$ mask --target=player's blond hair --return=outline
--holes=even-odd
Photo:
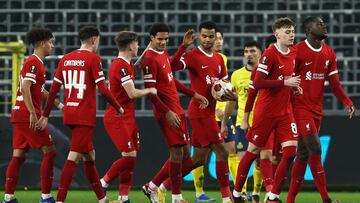
[[[295,24],[290,18],[286,17],[281,17],[283,18],[279,18],[273,22],[275,23],[272,24],[272,29],[274,33],[277,29],[286,28],[295,27]]]

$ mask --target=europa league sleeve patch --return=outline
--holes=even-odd
[[[36,66],[34,65],[30,67],[30,71],[31,73],[35,73],[36,71]]]
[[[124,76],[128,75],[128,72],[126,68],[121,68],[121,70],[120,71],[122,76]]]
[[[266,63],[268,60],[266,56],[264,56],[261,61],[262,64],[266,64]]]

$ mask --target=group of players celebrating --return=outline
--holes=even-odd
[[[109,89],[105,80],[100,58],[96,53],[99,44],[100,34],[97,28],[88,25],[79,30],[80,48],[64,55],[59,62],[49,93],[44,89],[45,77],[44,58],[50,54],[53,47],[53,35],[49,29],[37,27],[27,33],[27,41],[34,46],[34,53],[26,59],[22,67],[16,101],[11,116],[13,127],[13,156],[6,173],[6,189],[3,203],[18,203],[14,194],[20,170],[29,149],[41,149],[44,154],[41,166],[41,191],[40,203],[54,203],[55,199],[50,194],[53,177],[53,165],[56,154],[54,143],[47,130],[48,118],[53,106],[62,110],[64,124],[71,128],[72,138],[69,155],[61,173],[56,203],[65,202],[66,195],[79,162],[83,162],[85,174],[100,203],[107,202],[106,190],[113,179],[120,177],[119,198],[112,202],[128,203],[139,144],[139,134],[135,118],[134,99],[145,96],[151,100],[155,118],[161,129],[171,156],[154,177],[141,188],[152,203],[165,203],[164,193],[171,189],[173,203],[186,203],[181,194],[182,177],[194,170],[196,182],[203,176],[203,167],[211,150],[216,153],[216,174],[223,203],[241,203],[249,201],[243,189],[251,165],[256,159],[255,188],[252,197],[252,202],[260,202],[261,174],[267,194],[264,201],[268,203],[282,202],[278,197],[293,163],[289,193],[286,202],[294,203],[303,181],[306,165],[309,164],[317,187],[324,203],[336,203],[327,194],[325,173],[321,161],[321,148],[318,135],[322,118],[322,107],[324,83],[327,79],[333,92],[348,110],[351,119],[355,114],[355,107],[343,90],[339,81],[335,52],[323,42],[327,35],[326,26],[320,17],[307,17],[302,24],[307,38],[294,46],[295,25],[291,19],[284,17],[274,21],[272,28],[274,33],[272,41],[264,52],[257,41],[246,42],[244,49],[245,66],[232,74],[231,81],[234,91],[226,91],[220,104],[211,96],[211,87],[215,81],[228,79],[226,57],[220,53],[223,35],[214,22],[204,22],[199,25],[197,37],[192,29],[185,32],[182,44],[170,59],[167,49],[170,31],[166,24],[156,23],[150,28],[150,43],[134,65],[131,60],[138,55],[138,34],[130,31],[121,31],[114,37],[119,53],[112,63],[108,72]],[[96,117],[96,88],[109,103],[103,116],[105,129],[121,155],[111,166],[101,179],[95,167],[95,151],[93,145],[93,135]],[[195,153],[190,157],[190,138],[187,127],[185,112],[180,103],[178,91],[192,97],[187,112],[192,129],[191,142]],[[186,87],[173,77],[173,72],[187,68],[190,78],[191,88]],[[134,86],[135,70],[142,68],[145,88],[140,90]],[[201,183],[196,185],[196,201],[216,201],[204,194]],[[228,120],[237,104],[238,112],[235,126]],[[55,98],[62,85],[64,89],[64,105]],[[235,182],[234,191],[230,191],[229,168]],[[198,39],[200,46],[187,50]],[[42,112],[41,102],[44,97],[47,101]]]

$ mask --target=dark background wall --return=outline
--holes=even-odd
[[[344,116],[328,116],[324,118],[320,135],[326,136],[330,136],[328,151],[326,157],[324,157],[324,163],[329,185],[354,185],[360,188],[360,176],[356,175],[356,171],[360,171],[360,164],[358,160],[360,140],[360,126],[359,117],[351,120]],[[141,146],[138,156],[137,164],[135,172],[134,186],[140,186],[150,179],[161,167],[169,154],[158,125],[152,117],[142,117],[136,119],[139,125]],[[120,155],[106,133],[103,125],[102,118],[98,118],[95,133],[96,164],[101,177],[108,168]],[[55,179],[54,186],[57,186],[59,177],[63,164],[66,159],[69,148],[70,138],[70,130],[65,126],[63,126],[61,118],[51,118],[50,121],[57,129],[50,127],[50,130],[54,137],[57,149],[57,157],[55,165]],[[11,158],[12,127],[8,118],[0,118],[0,185],[4,187],[5,179],[5,174],[8,163]],[[30,151],[29,155],[24,167],[22,168],[19,186],[36,187],[40,186],[39,168],[41,163],[42,155],[39,151]],[[82,187],[88,185],[82,170],[82,165],[79,165],[78,169],[72,184],[75,187]],[[210,187],[216,187],[218,182],[210,175],[208,169],[205,169],[206,185]],[[186,185],[190,186],[193,182],[185,181]],[[306,182],[312,184],[311,180]]]

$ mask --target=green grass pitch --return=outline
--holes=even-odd
[[[67,197],[66,203],[97,203],[96,196],[92,191],[88,190],[70,190]],[[39,199],[40,195],[40,191],[36,190],[30,190],[26,191],[22,190],[17,190],[15,194],[20,203],[37,203]],[[330,192],[331,197],[334,199],[339,199],[343,203],[360,203],[360,192]],[[302,192],[298,195],[296,203],[322,203],[319,193],[315,192]],[[133,189],[129,196],[132,203],[148,203],[148,200],[139,189]],[[188,190],[183,190],[183,197],[190,203],[194,202],[194,191]],[[217,191],[207,191],[206,193],[210,196],[216,198],[217,202],[221,203],[220,193]],[[111,199],[117,199],[117,191],[112,190],[108,192],[108,197]],[[286,194],[284,191],[281,195],[283,202],[285,202]],[[167,198],[167,202],[171,202],[171,195],[168,191]],[[56,191],[52,191],[53,195],[56,195]],[[262,193],[261,196],[263,198],[264,193]]]

